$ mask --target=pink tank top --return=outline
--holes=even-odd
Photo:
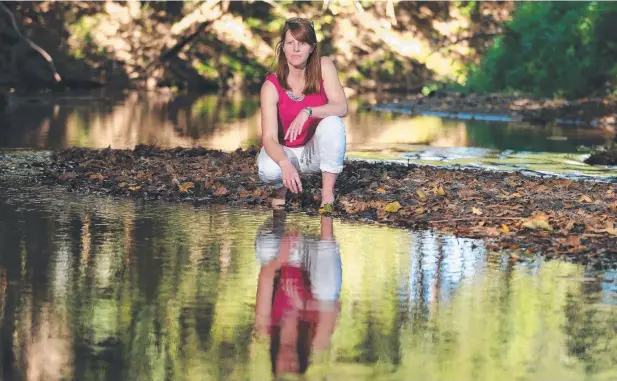
[[[305,308],[298,310],[295,299],[297,296],[301,302],[305,303],[314,299],[311,290],[310,285],[305,283],[303,274],[304,270],[299,267],[284,265],[281,268],[280,278],[278,288],[274,291],[274,295],[272,308],[271,323],[272,326],[278,326],[287,313],[292,312],[297,312],[300,320],[310,322],[317,322],[318,315],[317,311],[312,311]]]
[[[312,117],[307,120],[299,136],[292,142],[283,139],[291,123],[304,107],[316,107],[324,105],[328,103],[328,99],[325,92],[323,78],[320,84],[320,94],[309,94],[305,95],[304,99],[300,101],[295,101],[290,98],[285,89],[282,88],[275,74],[271,73],[265,79],[273,83],[277,90],[279,99],[278,102],[279,132],[279,141],[286,146],[291,147],[297,147],[304,146],[311,138],[314,134],[317,126],[322,119]]]

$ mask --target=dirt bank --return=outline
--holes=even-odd
[[[488,239],[490,250],[510,250],[515,261],[520,256],[539,254],[549,257],[560,256],[578,262],[593,262],[604,267],[617,259],[615,216],[617,209],[617,195],[613,183],[579,182],[565,179],[528,177],[520,174],[471,170],[448,170],[439,168],[363,162],[347,162],[337,184],[337,200],[332,214],[339,218],[374,222],[410,228],[428,228],[461,236]],[[218,203],[233,206],[267,206],[272,189],[260,185],[255,165],[256,149],[238,150],[230,154],[199,148],[160,149],[156,147],[140,145],[133,150],[106,150],[70,149],[54,154],[51,160],[36,164],[42,167],[41,183],[63,185],[71,191],[148,200],[162,200],[200,204]],[[320,176],[304,177],[304,191],[301,195],[289,195],[287,209],[318,214]]]
[[[606,97],[586,98],[575,100],[558,100],[522,97],[513,95],[495,94],[488,95],[452,93],[437,91],[428,96],[419,95],[408,97],[395,103],[390,103],[375,105],[376,109],[416,113],[444,113],[454,117],[470,118],[474,116],[478,119],[508,120],[542,124],[552,123],[569,124],[603,128],[614,131],[617,124],[617,99]]]

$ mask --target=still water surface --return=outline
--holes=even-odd
[[[76,96],[55,96],[36,102],[26,102],[9,114],[0,117],[0,148],[26,148],[57,149],[72,146],[103,148],[131,148],[140,143],[169,147],[198,145],[228,151],[252,145],[260,145],[260,115],[258,98],[250,95],[221,96],[215,95],[172,95],[130,92],[111,94],[104,92],[92,92]],[[617,169],[592,167],[582,163],[589,148],[607,143],[613,136],[598,129],[551,125],[536,126],[520,123],[498,123],[492,122],[448,120],[433,116],[413,116],[383,112],[368,111],[365,106],[382,100],[373,95],[350,99],[350,114],[344,119],[347,127],[348,158],[383,159],[438,165],[458,165],[511,170],[520,169],[545,173],[597,176],[617,180]]]
[[[272,380],[271,333],[259,330],[262,321],[255,313],[258,287],[274,286],[265,274],[276,255],[290,255],[305,264],[307,287],[293,290],[308,293],[316,314],[306,313],[321,341],[306,356],[309,362],[306,380],[613,380],[617,378],[617,290],[615,272],[593,272],[582,266],[558,261],[531,260],[514,263],[507,253],[490,252],[482,241],[368,225],[346,223],[296,214],[274,216],[271,211],[198,208],[186,205],[147,203],[70,195],[61,189],[46,189],[2,183],[0,187],[0,374],[1,380]],[[297,363],[298,355],[280,346],[278,367]],[[283,236],[291,237],[294,249],[285,253]],[[280,277],[279,286],[284,289],[292,277]],[[298,331],[285,335],[300,340]]]

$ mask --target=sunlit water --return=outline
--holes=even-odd
[[[0,192],[0,380],[273,380],[269,339],[256,332],[256,294],[263,275],[264,247],[283,252],[279,233],[305,237],[316,245],[303,245],[311,256],[310,280],[314,295],[325,295],[322,282],[328,278],[337,304],[333,330],[325,336],[326,349],[309,351],[308,380],[612,380],[617,378],[617,289],[615,272],[592,272],[579,265],[557,261],[544,262],[538,259],[514,263],[507,253],[490,252],[482,241],[370,225],[333,222],[333,239],[323,238],[328,220],[296,214],[274,216],[270,211],[254,209],[195,208],[187,205],[147,203],[68,194],[63,190],[2,183]]]
[[[91,92],[78,97],[74,94],[64,96],[54,95],[35,102],[25,102],[11,113],[0,117],[0,147],[54,149],[76,146],[103,148],[132,148],[139,143],[154,144],[167,147],[199,145],[228,151],[252,145],[260,145],[260,115],[258,98],[250,95],[221,96],[217,95],[174,95],[128,92],[121,94],[111,94]],[[542,126],[514,123],[443,119],[435,116],[413,116],[388,112],[367,111],[365,106],[378,100],[368,95],[350,100],[350,114],[346,117],[348,158],[381,159],[436,165],[477,167],[505,170],[525,170],[533,172],[588,176],[617,179],[617,169],[591,166],[582,163],[590,149],[608,143],[614,136],[598,129],[556,125]]]

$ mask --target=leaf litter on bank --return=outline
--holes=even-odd
[[[335,204],[320,209],[320,175],[303,176],[303,193],[288,195],[287,209],[331,215],[346,219],[372,221],[401,227],[426,228],[466,237],[487,238],[491,248],[526,251],[551,256],[569,256],[572,260],[583,261],[597,255],[617,255],[617,232],[616,226],[617,196],[613,184],[546,177],[531,177],[516,173],[496,172],[477,170],[454,170],[423,166],[353,161],[347,163],[337,182],[337,199]],[[133,150],[71,148],[54,154],[50,162],[41,164],[44,168],[42,182],[48,184],[63,184],[71,190],[149,200],[183,201],[198,204],[227,204],[233,206],[267,206],[273,189],[261,184],[257,174],[256,162],[257,148],[225,153],[200,147],[165,149],[153,146],[139,145]]]

